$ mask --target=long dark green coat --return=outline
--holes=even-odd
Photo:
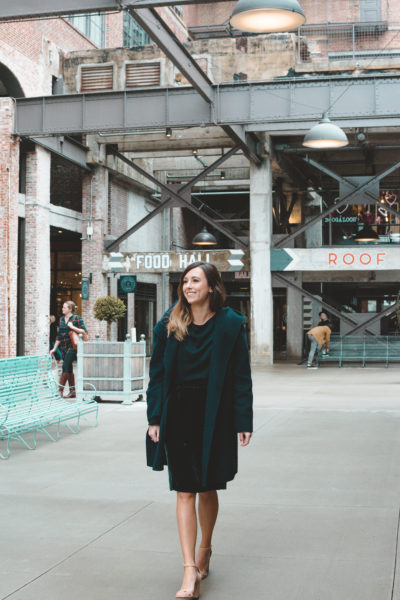
[[[207,480],[221,482],[232,480],[237,472],[237,432],[253,432],[252,421],[252,385],[248,350],[243,323],[244,317],[229,308],[222,308],[216,313],[207,392],[203,442],[202,467],[202,485],[206,485]],[[156,445],[148,439],[147,448],[147,464],[155,470],[162,470],[166,463],[165,442],[168,401],[173,386],[178,344],[174,335],[167,336],[166,328],[171,308],[154,327],[153,351],[150,363],[150,380],[147,392],[147,413],[149,425],[160,424],[160,438]]]

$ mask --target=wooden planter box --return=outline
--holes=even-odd
[[[97,394],[100,398],[108,398],[118,400],[122,399],[124,404],[131,404],[134,398],[138,399],[144,393],[146,356],[146,346],[144,336],[141,336],[141,342],[132,342],[129,335],[124,342],[112,342],[97,340],[93,342],[83,342],[80,335],[77,353],[77,393],[79,398],[83,394],[84,390],[91,389],[91,386],[95,386]]]

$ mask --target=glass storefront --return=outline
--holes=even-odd
[[[62,306],[65,301],[72,300],[77,306],[77,313],[81,314],[82,307],[81,292],[82,271],[81,254],[81,246],[80,235],[51,227],[51,300],[50,304],[51,314],[55,315],[57,320],[62,314]]]

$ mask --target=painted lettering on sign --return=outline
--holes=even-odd
[[[328,266],[339,266],[343,265],[348,266],[354,265],[365,266],[371,265],[371,267],[377,267],[383,264],[387,253],[385,252],[365,252],[361,254],[349,252],[342,253],[330,252],[328,256]]]
[[[352,216],[346,217],[340,216],[338,217],[325,217],[324,222],[327,223],[331,222],[332,223],[355,223],[359,220],[356,216]]]

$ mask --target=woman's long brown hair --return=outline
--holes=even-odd
[[[210,294],[210,310],[215,313],[224,305],[226,298],[226,292],[218,269],[212,263],[196,262],[188,266],[182,274],[179,282],[177,291],[178,295],[178,301],[171,312],[167,327],[168,336],[173,333],[178,341],[182,341],[188,332],[188,326],[193,322],[193,318],[191,308],[183,293],[183,282],[188,272],[194,268],[199,267],[203,270],[208,284],[212,291]]]

